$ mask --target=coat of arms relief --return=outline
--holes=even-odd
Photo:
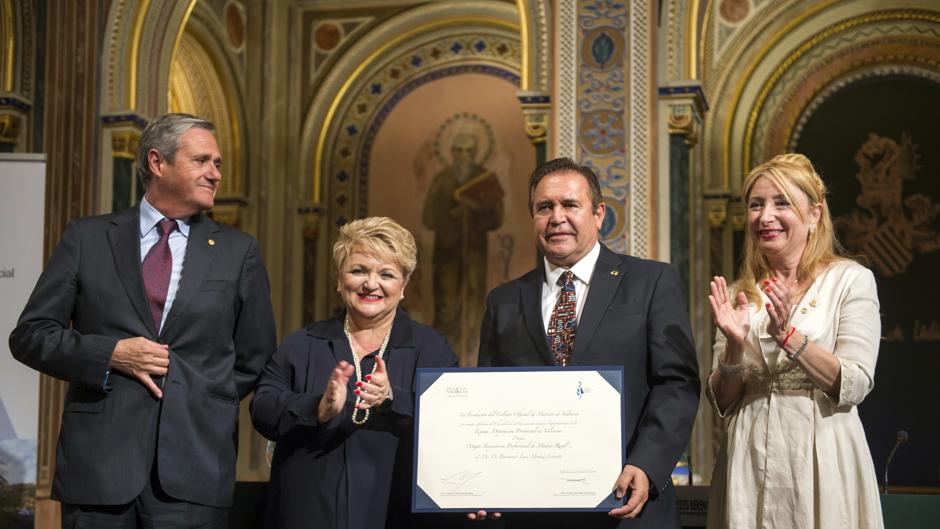
[[[902,134],[900,142],[872,133],[856,153],[854,159],[859,168],[856,176],[863,189],[855,201],[861,209],[855,209],[849,214],[836,217],[834,221],[843,241],[851,252],[867,255],[878,272],[886,278],[905,273],[917,254],[933,252],[940,248],[940,233],[935,227],[935,220],[940,211],[940,204],[935,203],[929,196],[919,193],[904,195],[904,181],[913,180],[919,168],[917,146],[907,134]]]

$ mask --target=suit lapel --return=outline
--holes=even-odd
[[[541,301],[542,287],[545,279],[544,263],[540,263],[536,270],[527,277],[520,286],[521,294],[521,300],[525,325],[529,332],[539,354],[547,365],[554,365],[555,361],[548,347],[542,315]]]
[[[217,245],[208,243],[212,236],[219,231],[219,226],[203,214],[198,214],[192,218],[186,252],[180,280],[170,312],[166,317],[161,334],[162,336],[171,328],[193,299],[217,251]],[[219,240],[220,244],[225,242]]]
[[[571,365],[577,365],[585,355],[592,339],[625,274],[622,259],[601,244],[601,250],[592,276],[588,294],[578,324],[571,361]]]
[[[149,306],[141,271],[139,209],[135,207],[115,216],[107,233],[119,278],[139,317],[151,331],[153,336],[157,336]]]

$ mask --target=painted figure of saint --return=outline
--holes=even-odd
[[[478,347],[479,331],[487,288],[487,233],[501,226],[503,219],[503,193],[495,174],[475,162],[478,150],[478,139],[474,134],[461,133],[455,135],[451,144],[452,164],[433,176],[423,209],[423,224],[434,232],[433,269],[434,313],[433,326],[448,338],[460,358],[460,366],[475,365]]]

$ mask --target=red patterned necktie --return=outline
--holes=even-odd
[[[168,292],[172,268],[172,255],[168,240],[171,233],[178,228],[176,220],[164,219],[157,224],[157,229],[160,237],[157,243],[151,247],[142,263],[142,274],[154,324],[158,334],[160,330],[163,312]]]
[[[576,310],[577,304],[573,273],[567,270],[558,278],[557,285],[562,287],[548,323],[547,334],[549,345],[556,362],[560,366],[566,366],[570,358],[575,336],[577,323]]]

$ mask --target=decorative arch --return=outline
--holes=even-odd
[[[224,161],[224,173],[213,214],[216,219],[237,226],[243,225],[241,206],[245,205],[247,193],[243,169],[247,164],[242,126],[244,122],[244,101],[239,79],[243,78],[239,64],[231,55],[227,36],[223,34],[224,25],[204,2],[200,2],[193,11],[178,41],[170,67],[167,111],[191,113],[212,121],[216,126],[216,134]]]
[[[455,75],[467,69],[504,77],[518,84],[521,78],[523,49],[520,37],[519,16],[514,5],[501,3],[449,2],[427,4],[401,13],[376,26],[348,49],[336,62],[320,86],[302,122],[299,192],[309,197],[322,214],[319,219],[322,229],[304,231],[316,235],[316,278],[304,277],[305,284],[323,285],[332,282],[331,265],[328,256],[336,226],[365,213],[369,144],[383,118],[407,91],[437,76]],[[333,290],[304,286],[316,292],[314,313],[325,314],[329,305],[326,292]],[[312,297],[306,294],[305,310],[311,310]]]
[[[165,2],[150,0],[117,0],[110,8],[106,25],[103,73],[104,83],[100,101],[101,113],[105,115],[121,116],[130,114],[139,120],[165,113],[168,107],[167,96],[170,65],[174,54],[190,16],[199,0],[188,0],[180,2]]]
[[[104,127],[101,131],[102,160],[113,159],[113,163],[101,163],[100,205],[103,211],[125,208],[140,195],[132,169],[140,131],[150,119],[170,111],[194,113],[213,121],[217,127],[217,137],[226,162],[225,170],[214,214],[218,220],[235,225],[243,225],[242,207],[247,202],[243,170],[247,163],[244,148],[244,95],[242,91],[243,67],[237,56],[243,43],[233,43],[231,33],[233,22],[228,16],[224,21],[208,2],[195,0],[180,2],[158,2],[151,0],[117,0],[108,12],[105,36],[103,75],[104,81],[99,100]]]
[[[703,40],[705,51],[705,90],[715,104],[704,133],[705,153],[704,173],[708,176],[708,186],[712,192],[734,192],[750,167],[787,148],[804,111],[817,95],[832,83],[854,72],[886,65],[905,66],[929,70],[936,69],[940,20],[936,4],[928,0],[883,3],[878,10],[827,0],[822,2],[792,1],[766,5],[741,14],[737,29],[724,27],[720,19],[731,11],[719,12],[728,1],[712,3]]]

